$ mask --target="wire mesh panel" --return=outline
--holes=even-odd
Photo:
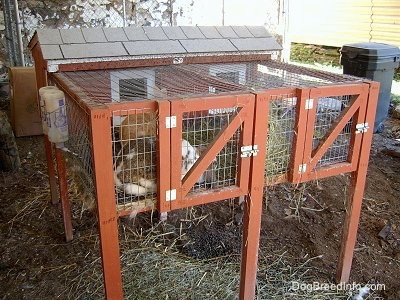
[[[307,128],[303,145],[303,160],[300,165],[294,167],[299,173],[301,178],[297,178],[298,181],[304,181],[326,177],[353,171],[357,168],[357,162],[362,138],[364,130],[368,130],[366,124],[364,124],[368,94],[368,84],[354,84],[330,86],[315,88],[309,90],[309,98],[303,111],[307,111]],[[362,129],[357,129],[360,125]]]
[[[173,10],[173,1],[169,0],[162,1],[154,0],[144,0],[139,1],[127,1],[127,11],[132,11],[132,22],[137,26],[172,26]]]
[[[85,24],[84,28],[85,27],[120,27],[125,26],[127,17],[125,7],[123,1],[119,0],[115,1],[90,0],[88,1],[77,1],[77,3],[71,7],[73,9],[70,13],[69,18],[71,23],[70,26],[73,27],[75,23],[79,22]]]
[[[91,136],[90,127],[90,117],[82,106],[68,94],[65,94],[68,124],[68,140],[65,144],[66,150],[65,155],[68,167],[68,173],[70,181],[70,186],[76,194],[81,196],[85,209],[92,209],[96,206],[95,199],[94,177]]]
[[[169,66],[138,68],[132,68],[120,70],[109,70],[66,72],[61,75],[56,75],[72,82],[76,85],[95,102],[100,103],[120,102],[137,100],[152,99],[163,99],[180,98],[199,95],[213,94],[217,94],[225,92],[240,91],[247,89],[245,85],[231,83],[221,76],[223,73],[230,72],[231,69],[222,67],[222,65],[217,68],[218,72],[214,72],[212,66],[202,66],[192,65],[190,66]]]
[[[316,99],[317,103],[316,122],[315,121],[313,140],[313,149],[315,149],[323,138],[331,128],[333,124],[335,124],[339,118],[344,108],[348,107],[352,98],[351,94],[350,95],[337,96],[321,97]],[[319,167],[336,163],[345,162],[348,160],[350,142],[351,140],[352,118],[346,124],[343,130],[341,131],[336,139],[316,165]]]
[[[278,88],[308,86],[306,85],[319,86],[360,81],[360,79],[347,75],[338,75],[272,61],[258,61],[260,62],[237,63],[200,64],[159,66],[153,67],[90,71],[63,72],[61,76],[73,82],[94,101],[100,103],[119,102],[146,99],[162,99],[181,98],[212,94],[218,94],[230,92],[257,91]]]
[[[243,195],[247,193],[248,178],[252,145],[252,139],[254,104],[254,95],[246,94],[240,94],[232,96],[214,96],[171,101],[171,115],[176,118],[176,127],[171,129],[171,188],[177,196],[170,201],[172,209],[196,205]]]
[[[24,66],[24,57],[22,39],[21,34],[20,21],[18,7],[18,2],[9,0],[2,0],[3,20],[5,32],[5,36],[4,39],[6,51],[9,57],[9,62],[10,66]]]
[[[284,94],[272,95],[269,100],[268,132],[267,135],[267,154],[265,163],[267,182],[272,181],[274,177],[286,174],[289,170],[289,165],[291,154],[293,139],[296,116],[296,108],[297,98],[295,92]]]
[[[184,177],[200,156],[210,145],[213,141],[230,122],[233,117],[237,115],[238,107],[229,108],[211,109],[207,111],[195,111],[186,113],[183,117],[182,134],[183,139],[182,150],[182,159],[182,177]],[[231,138],[226,140],[226,144],[214,159],[205,172],[200,176],[191,192],[194,193],[205,190],[209,188],[222,188],[236,185],[238,173],[238,160],[240,156],[240,127]],[[189,155],[192,150],[195,156]]]
[[[135,209],[143,209],[147,207],[153,207],[157,196],[157,138],[156,134],[157,128],[156,113],[148,109],[129,109],[113,111],[112,126],[112,140],[114,171],[115,191],[117,198],[117,203],[120,210]]]
[[[360,78],[353,77],[348,75],[342,75],[325,72],[288,64],[278,62],[273,60],[263,61],[252,63],[247,67],[252,71],[248,72],[249,76],[247,80],[247,85],[251,86],[253,89],[258,90],[287,87],[322,86],[337,83],[351,82],[360,81]]]

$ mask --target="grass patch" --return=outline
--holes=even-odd
[[[340,55],[339,50],[341,48],[335,47],[322,46],[316,45],[312,45],[292,43],[291,46],[291,53],[290,57],[291,61],[299,62],[304,63],[317,63],[325,65],[336,66],[340,66],[339,59]]]
[[[400,105],[400,95],[391,94],[391,101],[394,106]]]
[[[315,45],[304,44],[292,43],[291,48],[290,60],[296,62],[313,64],[318,63],[323,65],[336,66],[340,67],[340,47],[334,47]],[[394,78],[395,81],[400,81],[400,67],[395,71]]]

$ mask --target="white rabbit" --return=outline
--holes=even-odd
[[[182,168],[181,177],[182,179],[199,158],[202,151],[206,149],[199,150],[199,148],[192,146],[187,140],[182,140]],[[216,180],[215,167],[217,160],[215,158],[210,165],[197,181],[198,184],[205,183],[212,183]]]
[[[195,163],[200,156],[198,149],[194,147],[186,140],[182,139],[182,161],[181,178],[183,178],[190,169]]]

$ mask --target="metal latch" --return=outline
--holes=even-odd
[[[166,193],[166,201],[171,201],[176,200],[176,189],[171,189],[173,190],[167,190]]]
[[[176,128],[177,124],[177,120],[176,116],[169,116],[171,117],[166,117],[166,127],[167,129],[172,128]]]
[[[246,146],[242,146],[241,149],[241,157],[245,157],[256,156],[259,151],[258,149],[258,145],[248,145]]]
[[[312,109],[313,107],[313,101],[315,100],[311,99],[306,99],[305,105],[305,109],[308,110]]]
[[[299,171],[298,169],[299,174],[301,174],[305,173],[307,168],[307,164],[302,164],[300,165],[299,166]]]
[[[367,123],[358,123],[360,124],[356,124],[356,134],[363,133],[367,132],[369,128],[369,124]]]

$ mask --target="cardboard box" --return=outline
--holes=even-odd
[[[11,106],[11,123],[15,136],[19,137],[24,136],[39,135],[43,133],[37,98],[37,90],[35,72],[34,67],[13,67],[9,69],[10,94]]]

